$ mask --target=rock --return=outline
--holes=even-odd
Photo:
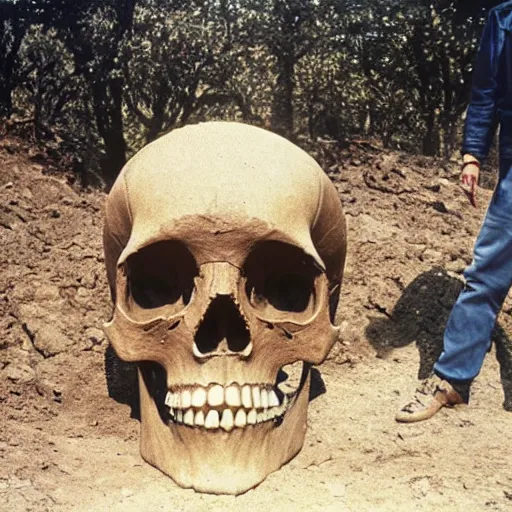
[[[54,324],[47,324],[44,320],[34,319],[29,319],[26,323],[26,328],[32,340],[34,347],[45,357],[49,357],[65,351],[73,345],[73,340],[64,335],[58,326]]]
[[[30,214],[27,211],[27,210],[19,206],[17,201],[11,200],[8,207],[6,207],[6,209],[7,213],[11,213],[16,217],[22,221],[23,223],[27,223],[31,218]]]
[[[33,195],[31,191],[28,187],[25,187],[22,191],[22,195],[25,199],[30,200],[33,198]]]
[[[428,477],[416,477],[410,480],[410,484],[411,482],[411,487],[416,498],[420,499],[426,496],[430,492],[431,488],[430,482]]]
[[[26,384],[33,381],[35,377],[35,370],[26,364],[22,364],[10,363],[6,368],[3,373],[7,379],[15,383],[20,384]]]
[[[365,184],[371,189],[382,192],[397,195],[407,192],[412,192],[413,190],[403,185],[404,178],[400,174],[389,171],[379,170],[363,171],[363,176]]]
[[[424,262],[431,263],[442,263],[444,257],[442,253],[439,252],[432,249],[427,249],[421,254],[419,259]]]
[[[101,329],[92,327],[87,329],[85,333],[85,337],[92,342],[93,345],[101,345],[105,340],[105,335],[103,331]]]
[[[451,211],[450,210],[446,204],[442,201],[434,201],[428,204],[432,207],[432,208],[440,213],[448,213]]]
[[[36,365],[36,388],[39,394],[46,397],[46,398],[57,402],[61,402],[63,397],[64,389],[61,383],[62,378],[57,367],[58,363],[52,358],[50,359],[45,359]]]
[[[58,286],[42,283],[35,288],[34,295],[34,299],[36,302],[57,301],[61,299],[60,295],[60,291]]]
[[[427,235],[424,234],[419,232],[415,232],[408,235],[404,238],[405,242],[406,242],[412,245],[426,245],[429,243],[429,239]]]
[[[438,182],[437,184],[433,184],[425,185],[425,188],[432,191],[433,192],[440,192],[441,188],[441,186]]]
[[[345,483],[340,480],[331,480],[331,481],[325,483],[326,486],[329,490],[333,497],[341,497],[345,496],[346,492],[346,487]]]
[[[83,287],[89,290],[93,289],[96,287],[96,283],[98,279],[96,273],[91,273],[93,274],[86,275],[82,277],[80,281]],[[79,292],[87,294],[85,293],[87,292],[79,290]]]
[[[19,489],[29,487],[33,484],[32,483],[31,481],[27,479],[21,479],[14,477],[10,480],[10,486],[15,489]]]
[[[10,229],[11,230],[14,228],[15,224],[13,217],[8,215],[2,211],[0,209],[0,226],[6,229]]]
[[[461,274],[465,268],[467,263],[460,259],[456,259],[445,264],[445,266],[446,270],[451,271],[457,274]]]

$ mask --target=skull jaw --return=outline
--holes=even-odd
[[[167,425],[163,422],[144,378],[144,370],[139,366],[139,384],[141,415],[141,427],[140,450],[142,458],[147,462],[172,478],[179,486],[206,493],[239,495],[258,485],[270,474],[292,459],[302,448],[307,427],[307,410],[309,398],[310,378],[309,370],[292,406],[285,413],[282,423],[278,426],[272,421],[227,432],[220,430],[212,432],[180,425]]]

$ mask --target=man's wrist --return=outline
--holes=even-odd
[[[464,166],[466,164],[474,163],[480,166],[480,160],[476,157],[468,153],[463,155],[463,162]]]

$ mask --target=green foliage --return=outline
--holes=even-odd
[[[434,4],[421,0],[193,0],[0,0],[0,117],[8,118],[11,126],[30,126],[33,137],[72,156],[76,168],[81,172],[101,170],[106,183],[111,183],[128,156],[162,133],[187,123],[210,119],[242,120],[268,127],[310,146],[319,138],[341,142],[351,138],[368,138],[386,145],[433,155],[452,156],[460,140],[461,121],[468,102],[472,67],[487,9],[497,2],[487,2],[484,9],[475,2],[445,1]]]

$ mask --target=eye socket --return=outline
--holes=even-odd
[[[312,258],[299,248],[282,242],[264,242],[257,245],[251,252],[244,265],[244,273],[246,277],[246,293],[250,302],[263,316],[279,319],[285,317],[291,317],[299,321],[313,314],[315,307],[315,280],[321,272]]]
[[[313,283],[301,275],[289,273],[290,274],[271,274],[267,276],[263,284],[263,290],[254,289],[254,297],[256,302],[260,304],[262,301],[266,301],[274,308],[281,311],[300,312],[304,311],[309,304],[310,298],[313,291]]]
[[[143,248],[128,258],[127,265],[128,286],[126,299],[128,307],[132,312],[138,309],[147,310],[154,310],[160,308],[165,308],[167,313],[176,313],[190,302],[194,287],[194,278],[199,274],[194,258],[185,245],[177,241],[162,241]]]
[[[182,299],[185,305],[189,303],[192,292],[192,289],[181,285],[176,275],[171,273],[168,275],[164,275],[160,278],[155,278],[151,277],[144,279],[135,279],[130,282],[130,286],[131,296],[137,305],[144,309],[151,309],[161,307],[167,304],[175,304]]]

